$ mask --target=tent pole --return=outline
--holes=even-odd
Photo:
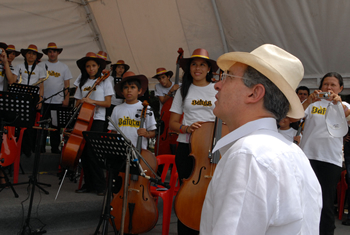
[[[228,49],[226,41],[226,39],[222,25],[221,19],[217,8],[216,1],[217,0],[212,0],[212,4],[214,9],[215,14],[219,28],[220,33],[224,49],[225,54],[226,53],[229,52]]]
[[[88,21],[89,24],[95,36],[95,38],[94,38],[97,42],[99,49],[105,52],[107,52],[106,48],[104,44],[103,39],[100,38],[101,35],[97,24],[92,12],[91,11],[88,5],[89,3],[89,2],[85,0],[81,0],[83,6],[86,12],[87,17]]]

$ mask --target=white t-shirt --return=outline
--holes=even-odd
[[[124,102],[122,101],[125,99],[121,98],[117,98],[115,94],[112,97],[111,101],[112,105],[118,105]],[[115,86],[114,78],[115,77],[111,76],[109,78],[111,85],[113,87],[113,91]],[[120,77],[116,77],[116,79],[117,83],[121,81],[122,78]]]
[[[90,99],[98,101],[104,101],[106,96],[110,96],[114,94],[113,88],[111,87],[110,83],[107,77],[107,79],[103,81],[98,85],[96,86],[96,90],[91,93],[89,97]],[[81,89],[78,86],[75,93],[74,97],[79,100],[86,97],[86,96],[91,89],[97,79],[91,80],[93,79],[88,79]],[[106,109],[107,108],[96,105],[94,113],[94,120],[101,120],[105,121],[105,117]]]
[[[79,74],[73,85],[77,87],[79,87],[80,80],[81,78],[81,74]]]
[[[326,124],[325,115],[328,105],[331,102],[326,100],[322,100],[311,104],[308,107],[305,111],[306,118],[304,127],[303,136],[301,141],[300,146],[306,155],[309,159],[321,161],[333,164],[342,167],[342,154],[343,138],[337,138],[330,135],[327,129]],[[341,102],[349,108],[350,108],[349,104],[345,102]]]
[[[64,89],[64,81],[72,79],[72,75],[67,65],[59,61],[55,62],[57,63],[52,63],[48,61],[44,61],[39,64],[43,69],[48,71],[49,75],[49,77],[44,83],[44,98],[50,97],[52,95]],[[60,104],[64,101],[64,93],[62,92],[45,101],[45,103]],[[46,68],[47,65],[47,69]]]
[[[287,130],[284,130],[278,129],[278,132],[283,135],[286,139],[291,141],[292,143],[294,140],[295,135],[296,137],[297,131],[298,130],[296,130],[291,127]],[[301,133],[300,136],[302,136]]]
[[[210,235],[214,234],[227,235],[255,235],[259,234],[272,235],[293,235],[300,234],[307,235],[318,235],[322,201],[321,187],[308,159],[299,147],[282,137],[277,131],[276,120],[272,118],[264,118],[247,123],[228,134],[219,140],[213,152],[219,149],[222,157],[217,166],[208,188],[202,210],[200,228],[200,235]]]
[[[211,83],[206,86],[202,87],[191,84],[184,102],[184,104],[182,100],[181,89],[178,89],[174,98],[170,111],[175,113],[180,114],[184,113],[182,124],[185,125],[190,126],[192,123],[202,121],[215,121],[215,115],[213,114],[213,110],[215,107],[214,103],[216,100],[215,96],[217,92],[214,88],[214,83]],[[183,143],[189,143],[189,134],[183,134],[179,133],[177,141]]]
[[[174,85],[176,83],[172,82],[171,86],[167,88],[162,86],[160,83],[157,83],[155,86],[155,96],[157,97],[162,96],[166,96],[166,95]],[[159,106],[159,111],[160,113],[163,105],[163,104],[159,101],[160,107]]]
[[[14,74],[17,76],[17,81],[21,80],[20,79],[20,73],[22,76],[22,80],[21,84],[26,85],[31,85],[35,83],[40,79],[42,79],[46,78],[46,72],[41,66],[37,65],[36,64],[35,68],[30,77],[30,80],[28,84],[28,76],[32,69],[32,65],[28,65],[28,69],[29,71],[26,70],[24,63],[22,63],[15,66],[13,73]]]
[[[111,117],[112,121],[117,125],[127,138],[129,138],[133,145],[136,147],[137,143],[138,136],[137,131],[140,127],[140,123],[141,119],[140,117],[141,111],[143,108],[142,103],[143,102],[139,101],[134,104],[130,104],[124,103],[116,106],[113,110]],[[147,115],[144,123],[144,127],[147,131],[156,130],[156,123],[153,112],[148,110],[147,113],[152,113],[151,115]],[[142,149],[147,149],[148,142],[146,137],[142,137]],[[109,122],[108,129],[116,131],[115,127]]]

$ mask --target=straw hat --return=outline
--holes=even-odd
[[[38,49],[36,45],[32,44],[30,44],[27,49],[21,49],[21,51],[20,51],[23,57],[25,57],[25,56],[28,51],[33,51],[37,53],[37,60],[40,60],[42,58],[43,54],[39,52],[38,53]]]
[[[0,42],[0,48],[3,48],[5,51],[8,46],[6,43],[2,42]]]
[[[112,61],[108,61],[107,58],[107,53],[103,51],[99,51],[97,54],[97,58],[98,57],[106,61],[106,65],[110,64],[111,62]]]
[[[90,60],[94,60],[95,61],[99,64],[103,71],[103,68],[104,70],[106,66],[106,62],[105,60],[98,57],[97,56],[96,54],[92,52],[88,52],[85,57],[84,57],[80,59],[76,62],[77,65],[81,71],[84,71],[85,67],[85,63]]]
[[[47,55],[48,51],[48,50],[52,49],[50,50],[54,50],[58,51],[59,54],[62,52],[63,48],[58,48],[56,44],[57,43],[52,42],[48,43],[48,44],[47,48],[42,50],[45,55]]]
[[[125,69],[124,73],[125,72],[127,72],[129,70],[130,66],[126,64],[125,64],[124,60],[118,60],[116,63],[111,65],[113,69],[114,70],[117,65],[123,65]]]
[[[191,61],[195,58],[201,58],[206,60],[210,65],[212,72],[216,72],[218,69],[217,62],[209,58],[209,54],[207,51],[207,50],[199,48],[199,49],[194,50],[191,57],[189,58],[184,58],[180,59],[179,64],[181,68],[185,71],[187,71],[189,67]]]
[[[132,79],[136,79],[140,82],[142,90],[141,94],[138,95],[138,97],[140,97],[144,94],[147,89],[148,85],[148,79],[143,75],[135,75],[133,72],[129,71],[124,73],[122,80],[115,85],[115,92],[116,92],[118,96],[123,97],[125,96],[122,93],[122,84],[127,81]]]
[[[164,74],[169,77],[171,78],[173,76],[173,72],[172,71],[168,71],[164,68],[157,68],[156,71],[156,76],[155,74],[152,78],[158,79],[158,76]]]
[[[18,50],[17,52],[14,45],[8,45],[7,49],[5,50],[10,53],[13,52],[15,52],[15,57],[19,56],[20,54],[20,53]]]
[[[304,73],[303,65],[299,59],[288,52],[274,45],[269,44],[265,44],[250,52],[232,52],[224,54],[218,58],[217,63],[220,68],[224,71],[226,71],[237,62],[245,64],[252,67],[264,75],[276,85],[289,101],[290,106],[287,115],[289,117],[298,119],[304,117],[304,110],[295,91],[303,77]]]

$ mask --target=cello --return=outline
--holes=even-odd
[[[93,120],[95,105],[84,102],[85,103],[81,103],[73,115],[71,121],[76,115],[79,112],[74,128],[71,133],[68,134],[68,139],[64,146],[62,150],[61,161],[61,165],[68,168],[71,167],[76,167],[85,145],[85,141],[82,134],[83,131],[89,131],[91,127]],[[95,90],[95,87],[108,78],[110,74],[109,71],[97,79],[91,89],[88,93],[85,98],[89,97],[91,93]],[[67,133],[64,132],[65,136]]]
[[[127,188],[128,192],[127,201],[127,205],[124,226],[124,233],[134,234],[138,234],[147,232],[154,228],[158,220],[158,211],[156,203],[150,192],[150,181],[146,178],[135,175],[131,175],[129,181],[128,187],[124,187],[124,182],[122,187],[118,193],[114,195],[114,197],[110,205],[113,209],[110,214],[114,216],[115,225],[118,231],[121,229],[121,223],[123,220],[122,210],[124,201],[124,189]],[[149,150],[141,149],[142,143],[142,136],[138,136],[136,149],[155,172],[157,169],[157,161],[154,155]],[[144,107],[141,113],[141,117],[140,128],[143,128],[144,123],[147,111],[148,102],[144,100],[143,105]],[[141,167],[146,170],[146,175],[149,176],[154,177],[147,165],[142,161],[140,161]],[[123,183],[125,180],[125,173],[118,173],[122,177]]]
[[[163,154],[175,154],[177,142],[176,142],[178,135],[177,133],[171,131],[169,127],[170,111],[171,106],[173,101],[173,97],[170,97],[163,105],[163,106],[161,110],[161,119],[164,124],[164,131],[158,137],[155,145],[156,155],[157,156]],[[177,58],[176,65],[175,84],[179,84],[179,62],[182,57],[183,59],[183,54],[184,52],[182,48],[179,48],[177,52],[179,54]]]
[[[191,150],[190,154],[194,159],[194,163],[192,172],[188,179],[182,179],[182,184],[176,196],[174,209],[179,220],[186,226],[194,230],[199,231],[200,224],[201,212],[207,189],[215,170],[216,166],[220,159],[220,155],[219,150],[213,153],[212,150],[219,139],[229,133],[228,127],[218,118],[216,117],[215,122],[205,122],[201,123],[201,127],[193,132],[190,139],[190,146]]]

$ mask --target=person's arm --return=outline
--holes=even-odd
[[[103,101],[99,101],[93,100],[88,97],[87,98],[83,98],[82,97],[81,102],[84,102],[96,105],[103,107],[107,107],[106,108],[110,107],[111,103],[111,96],[105,96],[105,100]]]
[[[176,113],[171,112],[170,118],[169,121],[169,126],[171,130],[176,132],[179,133],[185,134],[186,133],[191,133],[202,126],[200,125],[204,122],[195,122],[190,125],[191,126],[186,125],[182,125],[180,121],[181,117],[181,115]]]
[[[319,90],[316,90],[311,94],[310,94],[308,98],[302,103],[304,110],[306,110],[306,109],[310,104],[320,100],[321,99],[317,98],[317,95],[321,92],[323,91]]]
[[[44,85],[42,82],[39,86],[39,102],[40,102],[43,100],[44,92]],[[37,109],[41,109],[42,105],[42,103],[41,103],[37,106]],[[41,80],[44,78],[40,79]]]
[[[173,92],[179,89],[179,85],[178,84],[174,84],[170,90],[169,89],[168,93],[163,96],[158,96],[159,99],[162,104],[163,104],[172,97]]]
[[[62,104],[63,107],[67,107],[69,104],[69,89],[67,89],[66,91],[65,89],[64,96],[65,96],[64,100]],[[64,88],[69,88],[70,86],[70,80],[65,80],[64,83]]]
[[[14,74],[12,72],[10,68],[10,66],[7,59],[7,55],[5,51],[4,49],[0,55],[0,59],[3,63],[6,76],[7,80],[8,80],[8,84],[11,84],[16,82],[17,78],[18,77]]]
[[[144,128],[139,128],[137,131],[138,136],[142,136],[148,138],[153,138],[155,135],[155,130],[152,130],[148,131]]]

